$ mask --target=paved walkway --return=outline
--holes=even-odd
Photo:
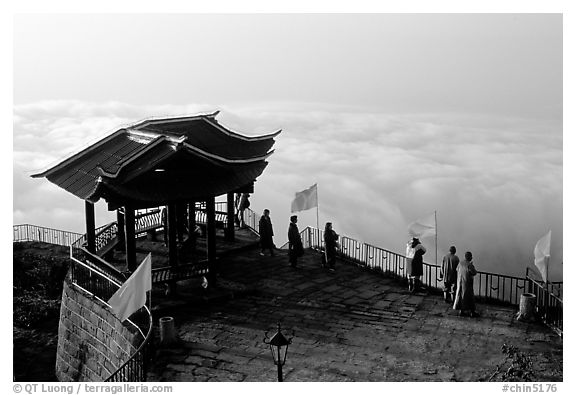
[[[275,381],[277,376],[269,348],[262,342],[267,328],[273,335],[276,323],[280,318],[283,328],[294,331],[293,343],[289,348],[284,374],[285,381],[486,381],[504,360],[501,347],[504,343],[515,346],[532,356],[537,381],[562,381],[562,340],[542,325],[516,322],[512,308],[479,304],[480,318],[458,317],[440,296],[409,293],[396,282],[349,264],[338,263],[336,272],[332,273],[320,268],[318,254],[309,250],[297,270],[288,267],[286,251],[281,251],[276,257],[260,256],[258,248],[222,257],[222,285],[237,292],[221,291],[202,296],[199,286],[192,281],[193,288],[180,287],[182,294],[178,300],[167,300],[157,291],[154,297],[158,305],[154,313],[155,324],[160,316],[174,316],[180,341],[176,347],[158,349],[148,381]]]

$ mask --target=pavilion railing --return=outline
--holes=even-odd
[[[157,208],[155,209],[150,209],[142,211],[137,212],[135,216],[135,232],[137,237],[148,231],[158,228],[162,227],[161,208]]]
[[[540,283],[527,275],[525,278],[479,271],[474,280],[474,289],[475,297],[484,302],[518,305],[522,294],[527,292],[536,294],[538,311],[545,319],[545,323],[557,330],[562,331],[562,300]],[[340,259],[379,273],[405,281],[408,276],[405,256],[341,235],[339,239],[340,247],[337,254]],[[432,292],[442,292],[443,283],[440,277],[440,267],[429,263],[424,263],[422,281]],[[324,251],[324,230],[308,227],[301,232],[301,236],[304,246],[319,251]],[[562,283],[553,283],[557,289],[561,289]]]
[[[54,229],[29,224],[13,225],[13,242],[35,241],[58,245],[68,247],[83,235],[78,233]]]
[[[167,266],[152,269],[152,283],[154,284],[173,281],[177,281],[197,277],[208,276],[209,270],[207,260],[203,260],[198,262],[186,264],[181,264],[177,266]]]
[[[118,226],[117,222],[112,222],[96,230],[95,239],[95,250],[98,251],[104,247],[112,240],[117,237],[118,233]]]

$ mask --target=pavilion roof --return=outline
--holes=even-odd
[[[128,203],[143,207],[175,201],[196,200],[238,190],[252,185],[267,165],[266,158],[273,153],[274,139],[280,132],[254,137],[245,136],[229,130],[217,122],[216,113],[186,117],[151,119],[120,129],[50,168],[31,177],[45,177],[53,183],[82,199],[95,202],[103,198],[113,205],[121,205]]]

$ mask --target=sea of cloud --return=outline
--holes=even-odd
[[[319,224],[332,221],[337,232],[401,254],[408,238],[407,224],[436,211],[438,221],[438,261],[453,244],[461,256],[467,251],[472,251],[478,269],[522,276],[527,266],[532,266],[533,250],[536,241],[552,229],[551,279],[555,281],[562,279],[563,167],[561,122],[534,118],[509,118],[479,114],[391,114],[375,109],[364,109],[313,104],[274,103],[258,106],[226,105],[146,106],[122,103],[88,103],[72,101],[50,101],[16,106],[14,112],[13,161],[13,224],[27,223],[80,232],[84,228],[83,202],[44,179],[32,179],[30,175],[45,169],[71,154],[123,126],[151,117],[185,115],[221,110],[218,120],[231,129],[247,135],[257,135],[281,129],[267,168],[256,184],[251,207],[258,212],[270,208],[278,245],[285,243],[291,201],[295,193],[317,183],[319,194]],[[316,209],[299,213],[300,228],[317,225]],[[107,223],[114,218],[103,202],[97,204],[97,225]],[[428,251],[425,261],[435,262],[435,239],[424,239]]]

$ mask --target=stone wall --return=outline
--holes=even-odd
[[[64,286],[61,305],[56,362],[56,375],[59,381],[104,381],[122,365],[136,350],[138,346],[143,340],[139,332],[129,324],[125,326],[116,318],[105,304],[72,284],[67,277]]]

